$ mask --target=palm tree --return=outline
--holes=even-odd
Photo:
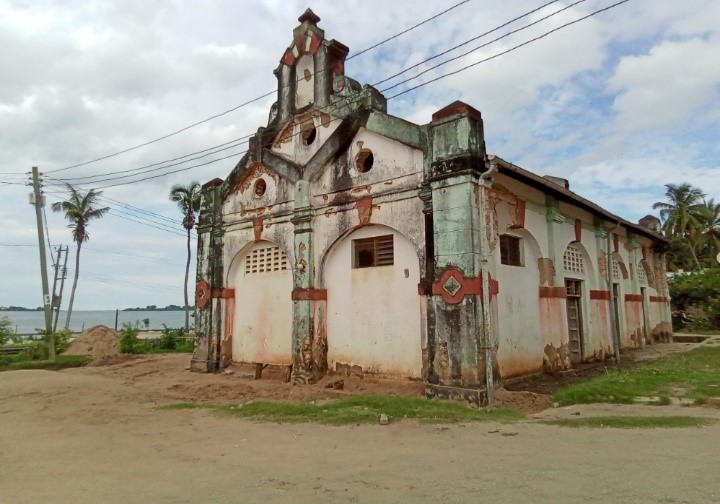
[[[185,272],[184,290],[185,312],[185,332],[189,332],[189,311],[188,288],[189,273],[191,258],[191,231],[195,224],[195,212],[199,210],[201,199],[201,186],[196,180],[185,186],[178,184],[173,185],[170,191],[170,200],[177,203],[183,214],[183,219],[182,223],[187,232],[187,260]]]
[[[705,194],[698,188],[694,187],[688,183],[683,183],[679,185],[671,184],[666,185],[666,194],[667,202],[657,202],[653,204],[652,209],[659,209],[665,235],[669,238],[677,238],[685,241],[689,249],[697,269],[701,269],[692,238],[697,236],[697,230],[702,227],[700,220],[700,209]]]
[[[703,241],[703,245],[704,258],[711,264],[715,264],[715,256],[720,250],[720,203],[715,203],[714,197],[703,202],[699,209],[699,213],[701,225],[701,233]]]
[[[75,270],[74,277],[65,325],[65,330],[69,330],[69,326],[71,318],[74,300],[79,274],[79,270],[80,254],[82,243],[88,241],[89,235],[87,228],[91,220],[100,218],[110,210],[106,207],[102,208],[97,207],[98,197],[103,193],[92,189],[84,194],[78,191],[70,185],[66,184],[69,191],[69,197],[67,200],[53,203],[52,210],[56,212],[65,212],[65,218],[71,223],[67,225],[72,231],[73,240],[77,243],[75,263]]]

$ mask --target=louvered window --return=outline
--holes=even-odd
[[[393,235],[385,235],[376,237],[363,239],[353,240],[353,268],[361,268],[394,265],[394,248]]]
[[[613,259],[612,262],[612,270],[613,278],[616,279],[620,279],[620,270],[619,265],[617,260]]]
[[[563,258],[564,268],[566,272],[576,273],[580,274],[584,274],[584,266],[582,254],[578,248],[572,245],[569,245],[566,250]]]
[[[636,271],[637,271],[637,277],[640,284],[647,284],[647,277],[642,263],[638,263]]]
[[[287,258],[286,254],[279,247],[273,246],[267,246],[269,247],[257,248],[251,251],[245,258],[245,275],[286,270],[288,269]]]

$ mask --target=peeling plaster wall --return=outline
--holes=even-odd
[[[525,230],[509,230],[509,234],[523,238],[524,266],[512,266],[500,264],[499,253],[495,256],[497,260],[495,267],[500,289],[497,299],[497,324],[499,337],[497,353],[498,365],[502,377],[509,377],[539,371],[543,363],[542,350],[544,346],[541,341],[538,291],[539,283],[538,257],[540,250],[534,238]]]
[[[271,151],[290,161],[303,165],[311,159],[334,132],[341,123],[340,119],[321,110],[309,110],[294,117],[283,126],[273,141]],[[305,135],[309,135],[311,128],[314,128],[315,136],[312,143],[308,144],[303,140]]]
[[[325,263],[325,273],[327,293],[327,328],[328,362],[330,369],[336,369],[338,365],[359,366],[363,372],[369,372],[417,378],[422,376],[422,354],[421,307],[417,287],[419,280],[419,268],[415,246],[399,233],[386,227],[373,225],[361,228],[339,242],[331,250]],[[387,234],[394,235],[394,266],[352,268],[352,240]]]

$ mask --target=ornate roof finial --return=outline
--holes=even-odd
[[[313,25],[318,25],[316,24],[320,21],[320,17],[315,14],[309,7],[305,11],[297,20],[301,23],[308,22]]]

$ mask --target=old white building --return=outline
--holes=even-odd
[[[458,395],[482,400],[487,376],[499,379],[549,369],[566,369],[579,362],[613,355],[612,320],[616,320],[621,347],[638,347],[671,334],[662,237],[648,228],[623,220],[572,192],[565,180],[538,175],[486,153],[481,112],[458,101],[433,114],[430,124],[417,125],[387,114],[386,100],[377,90],[344,76],[344,61],[349,49],[335,40],[326,40],[311,10],[304,12],[277,69],[278,97],[267,124],[252,138],[249,150],[226,178],[205,183],[199,225],[197,304],[198,343],[191,368],[212,372],[233,361],[292,366],[292,378],[299,382],[312,381],[327,372],[388,375],[423,379],[429,395]]]

